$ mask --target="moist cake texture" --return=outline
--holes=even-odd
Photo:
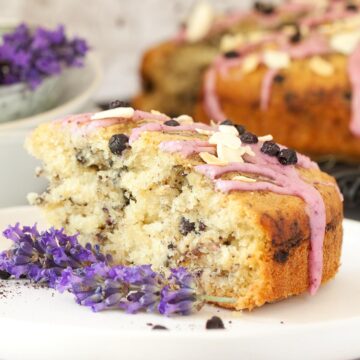
[[[234,297],[237,303],[222,305],[239,310],[249,309],[307,291],[315,293],[320,285],[335,276],[339,266],[342,240],[342,202],[334,179],[321,171],[308,158],[273,142],[271,136],[258,137],[228,122],[212,126],[194,122],[188,115],[174,119],[157,112],[147,113],[129,108],[116,108],[101,113],[70,116],[62,120],[42,125],[34,131],[27,141],[27,149],[44,163],[37,173],[49,179],[49,188],[42,194],[29,194],[29,200],[42,208],[50,223],[71,233],[79,232],[81,243],[100,244],[120,264],[153,264],[154,269],[167,271],[171,267],[184,266],[195,272],[207,294]]]

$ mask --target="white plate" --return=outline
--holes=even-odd
[[[97,89],[102,78],[102,69],[99,61],[97,57],[94,53],[90,53],[86,58],[85,66],[77,69],[76,76],[67,78],[67,84],[63,85],[67,88],[62,95],[58,105],[50,110],[33,116],[13,121],[5,122],[0,124],[0,130],[18,130],[29,129],[34,127],[41,123],[60,118],[71,113],[75,113],[83,111],[91,97]]]
[[[354,359],[360,356],[360,223],[348,220],[344,222],[345,234],[341,269],[335,280],[323,287],[314,298],[307,294],[274,304],[267,305],[250,313],[246,312],[240,313],[222,310],[207,305],[200,313],[187,317],[166,318],[150,314],[127,315],[116,311],[93,313],[88,309],[75,304],[70,294],[59,295],[52,290],[16,285],[16,281],[0,282],[0,292],[4,291],[7,297],[0,296],[0,359],[127,359],[131,360],[144,359],[152,360],[191,359],[238,359],[327,359]],[[36,221],[44,224],[38,211],[30,207],[0,209],[0,229],[19,220],[23,224],[31,224]],[[205,321],[214,315],[219,315],[223,320],[227,330],[204,330]],[[170,331],[153,331],[147,323],[165,325]],[[0,245],[4,248],[7,244],[2,240]]]

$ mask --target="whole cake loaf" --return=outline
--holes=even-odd
[[[358,1],[340,1],[314,2],[313,7],[301,12],[293,12],[292,21],[286,21],[279,16],[281,8],[272,7],[272,11],[263,14],[271,18],[278,14],[279,21],[276,27],[262,27],[262,31],[255,27],[247,31],[247,37],[242,36],[241,27],[237,32],[223,34],[216,49],[217,54],[193,82],[197,82],[201,90],[197,92],[189,109],[199,120],[220,122],[227,119],[246,125],[252,131],[258,133],[272,133],[279,142],[317,158],[330,155],[343,159],[356,161],[360,159],[360,17]],[[164,88],[166,84],[175,83],[176,70],[172,71],[170,67],[159,66],[159,62],[151,60],[162,53],[164,44],[145,55],[143,67],[144,79],[155,73],[162,72],[160,88]],[[152,101],[135,101],[138,106],[151,109]],[[178,55],[185,45],[173,44]],[[172,112],[177,113],[182,109],[173,107]],[[258,2],[248,17],[260,6]],[[160,93],[155,90],[149,94],[155,93],[161,99]],[[196,102],[196,111],[191,105]],[[189,59],[188,68],[192,67]]]
[[[120,264],[152,264],[155,269],[167,270],[174,267],[185,266],[196,274],[201,285],[209,295],[234,297],[237,302],[221,305],[237,309],[249,309],[310,290],[313,295],[321,284],[334,277],[339,267],[342,239],[342,200],[334,179],[318,169],[317,165],[304,156],[274,142],[271,135],[257,136],[244,128],[227,121],[218,126],[195,122],[186,114],[174,119],[155,111],[149,113],[126,107],[117,107],[100,113],[76,115],[39,126],[27,140],[27,149],[44,163],[36,173],[49,179],[49,186],[43,194],[29,194],[30,202],[41,207],[52,225],[65,228],[67,233],[79,233],[81,243],[99,244]]]

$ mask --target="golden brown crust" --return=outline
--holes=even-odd
[[[310,230],[308,217],[303,206],[299,206],[300,199],[293,197],[282,199],[278,196],[273,207],[269,207],[269,201],[254,203],[259,220],[259,224],[266,233],[266,240],[263,267],[263,286],[255,292],[256,296],[248,297],[234,304],[220,304],[220,306],[235,309],[251,309],[262,305],[306,292],[309,288],[309,270]],[[317,186],[323,197],[326,208],[326,230],[323,249],[323,270],[322,285],[335,276],[340,265],[340,261],[343,230],[342,231],[343,205],[334,186]],[[335,184],[331,177],[324,175],[327,180]],[[234,296],[230,292],[227,296]]]
[[[254,133],[263,134],[271,133],[278,142],[305,153],[318,157],[333,154],[337,157],[358,160],[360,159],[360,140],[350,132],[351,104],[351,88],[347,73],[347,58],[341,55],[330,55],[324,58],[333,64],[335,70],[334,75],[327,77],[322,77],[313,73],[308,64],[309,60],[293,61],[288,69],[279,71],[283,78],[274,82],[272,86],[269,106],[265,112],[260,109],[261,84],[267,70],[264,66],[249,74],[239,76],[240,67],[232,69],[229,76],[217,78],[217,93],[220,104],[226,116],[236,122],[241,123]],[[196,119],[209,122],[209,118],[205,113],[201,99],[196,108]]]

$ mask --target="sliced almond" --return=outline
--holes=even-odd
[[[211,144],[215,144],[216,145],[221,144],[233,149],[239,149],[241,146],[241,142],[240,138],[231,134],[219,132],[215,132],[209,139],[209,143]]]
[[[264,51],[263,60],[265,64],[265,65],[272,69],[280,69],[288,67],[290,63],[290,59],[289,55],[285,52],[274,50],[269,50],[271,49]]]
[[[271,141],[273,140],[273,136],[269,134],[267,135],[258,137],[258,139],[260,142]]]
[[[256,156],[255,152],[252,150],[250,146],[247,145],[242,147],[244,149],[245,153],[246,154],[250,156]]]
[[[256,54],[250,54],[252,55],[248,55],[244,60],[242,64],[242,71],[244,74],[248,74],[256,70],[258,67],[260,63],[260,59],[258,55]]]
[[[231,162],[236,162],[243,163],[244,161],[242,157],[243,154],[244,156],[245,151],[243,148],[235,149],[229,148],[229,147],[222,144],[218,144],[217,147],[217,154],[219,159],[226,162],[230,163]]]
[[[340,53],[345,55],[349,55],[353,53],[357,46],[360,40],[360,31],[352,32],[346,32],[334,35],[330,40],[330,45],[332,49]]]
[[[160,112],[160,111],[155,110],[151,110],[150,113],[156,115],[162,115],[167,116],[165,114]]]
[[[132,118],[134,114],[135,110],[133,108],[129,107],[120,107],[112,109],[111,109],[96,113],[91,116],[91,120],[97,120],[111,118]]]
[[[326,77],[333,75],[334,71],[334,68],[331,63],[325,60],[318,56],[317,56],[310,58],[309,65],[310,69],[316,74],[321,76]]]
[[[256,182],[256,179],[251,178],[246,176],[241,175],[237,175],[232,178],[232,180],[236,180],[246,182]]]
[[[197,128],[196,127],[195,131],[200,134],[205,135],[212,135],[215,131],[208,130]]]
[[[210,165],[227,165],[227,162],[221,160],[215,156],[207,152],[200,152],[199,155],[202,160],[206,163]]]
[[[190,42],[195,42],[200,40],[204,38],[208,33],[212,25],[215,16],[215,12],[212,6],[208,2],[204,1],[199,1],[195,6],[186,23],[186,27],[185,34],[186,40]]]
[[[220,51],[225,53],[226,52],[233,50],[239,47],[245,43],[245,37],[241,34],[232,35],[230,34],[226,34],[221,38],[220,43]]]
[[[228,125],[219,125],[219,131],[222,133],[229,134],[233,134],[231,135],[237,136],[239,135],[238,131],[234,126]]]
[[[193,118],[191,116],[187,115],[181,115],[174,119],[177,121],[183,124],[189,124],[193,123]]]

